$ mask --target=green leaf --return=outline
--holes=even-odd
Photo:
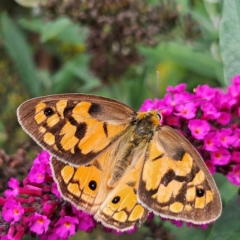
[[[40,34],[43,28],[44,24],[42,20],[43,19],[37,18],[31,18],[31,21],[28,20],[30,19],[24,18],[20,18],[18,22],[20,26],[27,30],[31,31],[32,32],[38,33]]]
[[[81,54],[75,58],[70,61],[66,62],[63,66],[53,77],[53,92],[56,93],[60,93],[66,91],[66,89],[72,91],[77,92],[78,90],[74,84],[75,83],[76,85],[76,80],[80,81],[82,86],[81,87],[80,91],[82,92],[86,92],[90,90],[92,88],[99,87],[100,83],[99,79],[98,79],[90,72],[88,66],[89,58],[86,54]],[[79,88],[79,84],[78,82],[78,86]]]
[[[220,36],[220,45],[221,53],[223,61],[224,69],[224,78],[226,83],[229,83],[231,77],[235,75],[240,73],[240,0],[224,0],[223,9],[223,14],[220,26],[219,34]]]
[[[40,84],[36,69],[34,63],[30,49],[24,37],[15,23],[9,18],[7,14],[2,14],[1,20],[2,28],[3,41],[6,48],[9,54],[14,62],[16,66],[22,81],[25,86],[28,90],[31,97],[39,96],[41,92],[40,88]]]
[[[59,19],[53,20],[46,23],[43,19],[37,18],[32,18],[30,22],[29,19],[23,18],[22,18],[18,21],[21,26],[25,29],[30,31],[38,33],[41,37],[41,42],[46,42],[53,39],[56,39],[66,43],[75,44],[80,45],[78,44],[84,43],[87,37],[88,33],[88,32],[87,28],[79,25],[80,24],[73,23],[67,18],[60,17]]]
[[[229,180],[223,174],[217,173],[213,175],[218,188],[221,195],[221,200],[222,198],[223,205],[229,201],[236,193],[238,191],[238,187],[229,182]]]
[[[4,124],[1,120],[0,123],[0,148],[3,148],[2,144],[7,140],[7,134],[5,130]]]
[[[17,3],[25,7],[39,7],[37,6],[42,5],[46,4],[47,1],[45,0],[15,0]]]
[[[211,227],[204,229],[200,227],[187,227],[185,222],[181,227],[178,227],[174,225],[169,221],[165,221],[164,223],[164,227],[170,230],[170,233],[176,237],[175,239],[178,240],[188,240],[186,239],[193,240],[200,240],[207,239],[207,235],[208,237],[210,230],[211,232]]]
[[[64,31],[59,32],[59,34],[55,37],[58,39],[63,42],[69,43],[72,44],[76,44],[78,45],[85,42],[86,38],[87,38],[88,32],[87,28],[83,27],[84,26],[79,26],[79,24],[75,24],[71,23],[71,26],[70,26],[66,28],[62,30]]]
[[[42,29],[41,42],[45,42],[54,38],[58,35],[63,31],[68,28],[72,24],[70,20],[69,19],[65,17],[61,17],[54,21],[48,22],[44,25]]]
[[[239,201],[239,197],[236,193],[227,203],[224,207],[221,217],[217,220],[213,226],[211,233],[207,239],[208,240],[228,240],[239,239],[240,233],[240,207],[238,201]]]
[[[184,69],[191,71],[203,77],[212,78],[217,78],[220,84],[223,85],[222,74],[222,65],[213,58],[209,52],[202,49],[197,49],[190,45],[174,42],[170,42],[166,44],[161,44],[155,48],[149,48],[139,47],[140,52],[144,55],[147,60],[148,58],[148,64],[151,69],[153,65],[162,61],[171,60],[180,66]]]

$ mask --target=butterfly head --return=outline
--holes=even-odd
[[[149,124],[158,126],[162,120],[162,116],[160,112],[156,110],[150,110],[146,112],[138,112],[137,117],[138,120],[141,121],[145,121]]]
[[[162,115],[157,111],[155,110],[150,110],[152,111],[144,112],[138,112],[136,120],[136,125],[139,133],[141,133],[138,135],[147,135],[150,133],[152,133],[159,127]]]

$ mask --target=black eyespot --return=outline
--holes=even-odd
[[[44,109],[44,115],[47,117],[51,116],[51,114],[52,116],[54,112],[52,108],[48,107]]]
[[[199,197],[203,197],[205,194],[205,190],[201,188],[196,188],[196,196]]]
[[[117,204],[120,200],[120,196],[117,196],[113,198],[112,202],[113,204]]]
[[[94,191],[97,187],[97,185],[96,181],[92,180],[91,180],[88,185],[90,189]]]

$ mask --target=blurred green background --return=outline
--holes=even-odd
[[[4,189],[8,177],[15,175],[23,177],[26,172],[27,165],[25,159],[32,159],[38,148],[21,129],[16,119],[16,108],[24,101],[30,98],[48,94],[74,92],[95,94],[114,98],[123,102],[138,110],[146,98],[163,97],[167,86],[183,82],[187,84],[190,92],[199,84],[207,84],[213,87],[225,88],[229,83],[230,77],[239,72],[240,26],[240,20],[238,15],[240,8],[238,0],[147,0],[143,1],[119,0],[88,0],[1,0],[0,5],[0,148],[0,162],[1,166],[0,173],[2,177],[0,191]],[[144,239],[186,239],[187,235],[194,239],[214,239],[211,227],[206,230],[185,227],[177,228],[167,222],[162,223],[158,218],[148,223],[133,235],[125,235],[104,234],[100,227],[91,234],[82,233],[73,239]],[[237,190],[221,176],[217,176],[217,181],[221,191],[224,203],[228,201]],[[161,73],[157,90],[156,88],[156,73],[157,69]],[[5,162],[1,158],[11,162],[11,169],[6,169]],[[19,157],[22,161],[19,168],[12,171],[19,163]]]

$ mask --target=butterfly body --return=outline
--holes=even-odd
[[[63,198],[72,203],[78,208],[93,214],[96,220],[100,221],[106,226],[122,231],[132,228],[137,221],[141,223],[145,221],[149,211],[166,218],[188,221],[197,224],[207,223],[215,220],[221,214],[221,200],[216,186],[212,177],[202,159],[190,142],[174,129],[160,124],[158,111],[141,112],[137,113],[126,105],[114,100],[93,95],[77,94],[60,94],[32,99],[22,104],[17,111],[19,121],[23,128],[35,141],[52,155],[51,164],[54,179]]]
[[[131,164],[135,165],[141,155],[145,149],[145,148],[154,135],[154,133],[159,126],[159,119],[157,111],[148,111],[150,112],[139,113],[131,120],[129,128],[124,137],[122,146],[116,146],[116,151],[118,154],[121,153],[118,158],[114,166],[112,175],[108,182],[108,186],[113,186],[115,182],[121,178],[126,170]]]

